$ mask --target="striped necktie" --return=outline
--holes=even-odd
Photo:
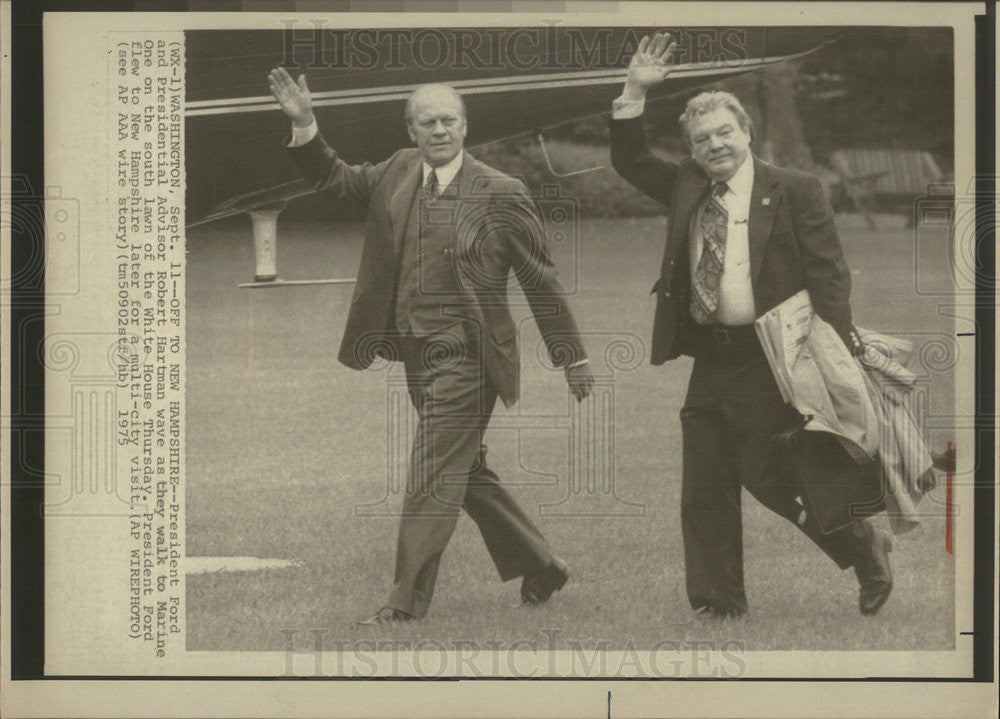
[[[438,193],[438,181],[435,169],[432,168],[428,175],[427,180],[424,186],[431,200],[437,199]]]

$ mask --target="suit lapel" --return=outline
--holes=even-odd
[[[750,201],[748,224],[748,245],[752,287],[756,285],[773,221],[779,205],[779,197],[774,180],[767,165],[754,157],[754,181]]]
[[[401,250],[409,213],[416,192],[422,178],[422,162],[418,156],[410,160],[408,164],[401,170],[401,178],[390,198],[388,211],[392,230],[393,247],[397,254]]]
[[[698,168],[691,172],[691,181],[678,181],[676,204],[670,234],[672,239],[670,259],[675,259],[679,252],[688,251],[688,243],[691,222],[699,203],[709,190],[710,181],[707,175]]]
[[[458,174],[442,197],[447,200],[461,200],[461,204],[455,207],[455,247],[467,252],[477,240],[483,237],[479,232],[484,223],[492,221],[489,213],[484,211],[493,198],[492,192],[488,191],[488,178],[490,174],[490,168],[476,159],[466,150],[463,155],[463,160]],[[469,217],[481,217],[481,221],[469,222]]]
[[[477,196],[477,192],[481,192],[482,188],[476,188],[475,184],[482,173],[477,166],[481,164],[465,149],[463,152],[463,160],[457,177],[448,189],[451,190],[457,180],[458,186],[457,197],[467,200]]]

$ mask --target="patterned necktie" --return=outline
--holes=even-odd
[[[729,187],[724,183],[719,183],[714,185],[700,220],[700,230],[702,234],[702,253],[695,272],[691,306],[691,314],[698,323],[705,324],[718,306],[720,277],[723,270],[727,232],[728,214],[720,199]]]
[[[424,187],[432,201],[437,198],[438,192],[438,181],[435,169],[432,168],[428,175],[427,180]]]

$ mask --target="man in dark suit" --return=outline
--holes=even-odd
[[[803,487],[776,449],[774,435],[802,422],[800,416],[783,401],[753,328],[754,320],[802,289],[808,290],[815,313],[830,323],[851,349],[856,341],[849,304],[850,274],[843,257],[830,206],[817,179],[804,173],[770,166],[751,155],[752,123],[735,95],[707,91],[690,100],[680,121],[693,157],[676,165],[656,158],[647,147],[642,117],[646,90],[669,75],[674,46],[668,33],[644,38],[631,61],[623,94],[614,102],[611,126],[611,151],[614,168],[638,189],[667,206],[669,225],[660,278],[652,290],[657,296],[651,361],[657,365],[684,354],[695,358],[681,419],[683,436],[682,515],[687,591],[693,609],[711,616],[737,616],[747,612],[742,559],[741,485],[767,507],[795,524],[842,568],[854,567],[860,586],[859,608],[864,615],[876,613],[893,587],[887,552],[891,549],[891,536],[862,519],[832,533],[823,533],[803,500]]]
[[[305,77],[294,80],[280,67],[269,74],[271,91],[293,124],[290,152],[308,181],[367,208],[363,255],[338,359],[350,368],[363,369],[379,356],[405,363],[410,398],[418,413],[398,538],[394,587],[386,604],[361,624],[374,626],[424,617],[431,601],[440,559],[463,508],[477,524],[502,580],[523,577],[520,596],[525,604],[545,603],[570,577],[566,563],[554,555],[540,532],[486,465],[482,439],[498,395],[508,407],[518,400],[518,335],[507,304],[507,280],[512,271],[523,289],[554,365],[563,368],[571,391],[579,401],[590,393],[593,382],[582,341],[546,249],[543,225],[535,204],[523,184],[475,160],[463,148],[466,131],[465,103],[450,86],[429,84],[416,90],[406,104],[405,119],[416,148],[402,149],[380,164],[347,165],[325,142],[317,130]]]

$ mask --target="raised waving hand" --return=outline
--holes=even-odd
[[[310,92],[307,86],[304,74],[299,75],[298,80],[293,80],[291,76],[284,68],[279,67],[272,70],[268,75],[270,90],[284,112],[293,122],[296,127],[306,128],[313,122],[312,103]]]
[[[676,44],[669,33],[655,33],[652,37],[648,36],[643,37],[630,62],[625,87],[625,98],[630,99],[638,99],[644,97],[647,89],[663,81],[674,69],[672,62]]]

